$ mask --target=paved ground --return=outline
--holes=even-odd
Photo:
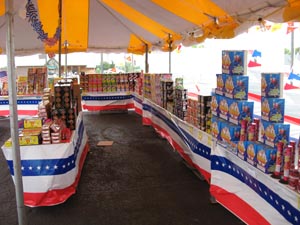
[[[181,159],[166,140],[160,138],[151,127],[142,126],[141,117],[132,112],[127,113],[84,113],[84,121],[89,138],[90,148],[82,173],[77,192],[63,204],[49,207],[25,208],[29,225],[122,225],[192,225],[196,224],[207,225],[213,224],[217,225],[222,224],[239,225],[243,224],[240,220],[220,205],[210,203],[209,187],[206,181],[202,181],[183,164]],[[2,151],[0,155],[0,224],[7,225],[17,225],[17,217],[14,187]],[[1,119],[0,124],[0,142],[1,146],[10,135],[8,119]],[[115,143],[108,147],[97,147],[96,143],[101,140],[111,140]]]

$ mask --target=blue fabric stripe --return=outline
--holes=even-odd
[[[133,95],[133,97],[134,101],[139,102],[137,103],[143,104],[143,100],[138,98],[139,97],[137,97]]]
[[[52,175],[50,176],[57,175],[66,173],[71,170],[75,167],[77,158],[82,142],[84,131],[84,127],[82,119],[81,121],[78,128],[78,136],[77,141],[73,143],[74,145],[74,154],[73,154],[67,158],[55,159],[49,159],[27,160],[21,160],[22,176],[43,176]],[[7,160],[8,165],[12,176],[13,174],[14,176],[13,162],[12,160]]]
[[[39,99],[24,99],[22,100],[17,100],[17,104],[20,105],[38,105],[40,101],[41,102],[43,100]],[[0,105],[9,105],[9,100],[0,100]]]
[[[194,153],[199,155],[209,160],[210,160],[210,155],[211,149],[203,144],[199,142],[191,135],[183,129],[176,125],[172,121],[157,110],[149,105],[145,104],[143,104],[143,110],[149,111],[150,113],[154,115],[158,118],[160,119],[174,131],[185,143]]]
[[[235,164],[231,161],[224,157],[213,155],[211,157],[211,169],[221,171],[230,175],[234,177],[243,183],[244,183],[249,187],[267,202],[273,207],[288,221],[293,224],[300,224],[300,212],[291,205],[290,203],[283,199],[277,194],[271,190],[264,184],[257,180],[248,173],[243,169]]]
[[[118,95],[114,96],[82,96],[82,100],[89,101],[97,101],[114,100],[124,100],[133,98],[133,96],[131,95]]]

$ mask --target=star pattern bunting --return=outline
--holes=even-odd
[[[143,100],[138,98],[139,97],[133,96],[132,96],[134,100],[135,101],[141,104],[143,104]]]
[[[66,158],[56,159],[48,159],[26,160],[21,160],[21,164],[22,176],[44,176],[51,175],[51,176],[55,175],[64,174],[76,167],[76,162],[77,158],[82,142],[84,132],[84,128],[83,121],[81,120],[78,131],[78,137],[75,144],[74,142],[74,154]],[[12,176],[13,174],[14,176],[13,162],[12,160],[7,160],[8,165]]]
[[[283,199],[277,194],[271,190],[264,184],[259,181],[253,177],[243,169],[224,157],[213,155],[211,158],[211,170],[218,170],[223,172],[229,174],[247,185],[249,187],[267,202],[275,208],[280,214],[284,216],[284,218],[293,224],[299,224],[300,220],[300,215],[299,211],[292,207],[290,203]]]
[[[203,144],[199,142],[187,132],[183,129],[176,125],[172,121],[157,110],[149,105],[145,104],[143,104],[143,110],[149,111],[150,113],[154,115],[160,119],[172,129],[185,143],[194,153],[199,155],[209,160],[210,160],[210,153],[211,149]]]
[[[115,96],[82,96],[82,100],[93,101],[93,100],[96,101],[113,100],[125,100],[133,98],[133,96],[131,95],[117,95]]]
[[[17,100],[17,104],[20,105],[38,105],[40,101],[42,101],[41,99],[33,100],[27,100],[23,99],[25,100]],[[9,105],[9,100],[0,100],[0,105]]]

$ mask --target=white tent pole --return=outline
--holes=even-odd
[[[59,56],[59,77],[61,77],[62,73],[61,59],[62,45],[62,0],[59,0],[59,27],[61,32],[59,36],[58,50]]]
[[[292,30],[291,33],[291,72],[293,72],[294,62],[295,51],[294,46],[294,30]]]
[[[27,222],[24,203],[23,188],[22,176],[21,169],[21,161],[19,140],[18,127],[17,105],[16,84],[15,66],[14,55],[14,39],[13,41],[14,33],[14,18],[13,13],[14,9],[13,4],[14,0],[6,0],[7,14],[6,12],[7,26],[7,35],[6,54],[7,54],[8,70],[9,97],[10,123],[10,129],[12,142],[13,160],[14,180],[16,197],[17,209],[19,225],[26,225]]]
[[[172,46],[172,41],[173,43],[171,34],[168,34],[168,41],[169,55],[169,72],[171,75],[171,60]]]
[[[103,53],[101,51],[101,74],[105,73],[104,72],[103,65]]]
[[[171,49],[169,52],[169,73],[171,73]]]
[[[149,49],[148,45],[146,42],[145,47],[146,45],[145,59],[145,72],[148,73],[149,71],[148,55]]]

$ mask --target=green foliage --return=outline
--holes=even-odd
[[[284,54],[287,55],[291,55],[291,50],[286,48],[284,50]],[[300,54],[300,47],[298,47],[294,49],[294,51],[295,55]]]
[[[137,66],[135,65],[131,62],[125,62],[125,65],[119,66],[118,69],[122,70],[126,73],[131,72],[140,72],[141,70],[140,66]]]
[[[291,55],[291,53],[290,49],[285,48],[284,50],[284,54],[287,55]]]
[[[103,65],[103,71],[107,70],[111,68],[114,68],[115,66],[114,62],[112,61],[111,63],[104,61],[102,65]],[[101,69],[101,65],[97,65],[96,67],[96,71],[100,73]]]

